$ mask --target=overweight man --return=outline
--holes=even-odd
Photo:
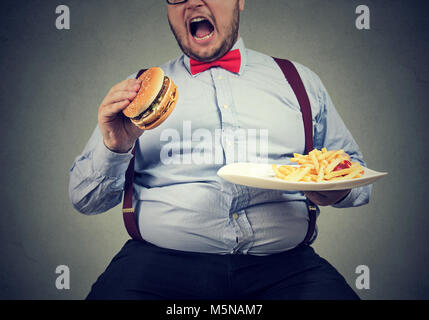
[[[136,127],[122,113],[139,91],[142,82],[134,79],[140,66],[136,66],[136,74],[112,87],[98,108],[98,124],[83,151],[75,160],[70,171],[69,197],[76,210],[88,215],[103,213],[121,203],[124,189],[125,173],[133,156],[131,150],[135,147],[134,185],[133,201],[136,223],[143,240],[129,239],[90,289],[88,299],[360,299],[333,266],[315,252],[311,245],[317,236],[317,227],[309,243],[303,243],[309,226],[307,199],[319,206],[332,206],[338,208],[356,207],[368,203],[371,190],[370,186],[341,191],[315,192],[278,191],[248,187],[227,182],[215,174],[223,166],[240,160],[284,164],[295,153],[304,153],[305,138],[300,107],[296,97],[280,68],[270,56],[248,49],[239,34],[239,19],[246,0],[168,0],[167,4],[169,24],[183,55],[159,65],[178,87],[179,97],[173,113],[157,128],[145,131]],[[294,63],[301,77],[311,104],[314,149],[345,150],[356,161],[365,164],[358,146],[341,119],[319,77],[305,66]],[[234,58],[234,69],[215,66],[196,70],[195,65],[214,62],[235,50],[239,51],[239,58]],[[257,152],[238,152],[237,145],[256,145]]]

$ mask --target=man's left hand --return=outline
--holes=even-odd
[[[350,193],[351,189],[346,189],[348,190],[343,190],[325,191],[321,192],[311,191],[304,192],[304,193],[308,198],[310,200],[315,204],[321,206],[328,206],[336,203],[343,199]]]

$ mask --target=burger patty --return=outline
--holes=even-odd
[[[158,107],[160,102],[161,102],[162,98],[165,94],[168,89],[168,84],[169,80],[168,77],[164,76],[163,85],[160,91],[157,96],[152,103],[146,110],[136,117],[132,118],[134,120],[139,120],[147,116],[157,107]]]
[[[176,90],[175,90],[170,94],[170,98],[166,106],[162,109],[157,118],[152,121],[153,122],[147,123],[144,125],[148,126],[155,122],[165,114],[170,108],[173,103],[176,99]],[[154,107],[154,108],[155,109],[157,106]],[[142,118],[144,118],[143,115]]]

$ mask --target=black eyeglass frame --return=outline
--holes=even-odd
[[[183,0],[179,2],[172,3],[168,0],[166,0],[167,4],[172,5],[176,5],[184,3],[188,1],[189,0]]]

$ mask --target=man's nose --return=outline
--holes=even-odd
[[[187,9],[192,9],[203,6],[205,5],[205,1],[201,0],[188,0],[185,4]]]

